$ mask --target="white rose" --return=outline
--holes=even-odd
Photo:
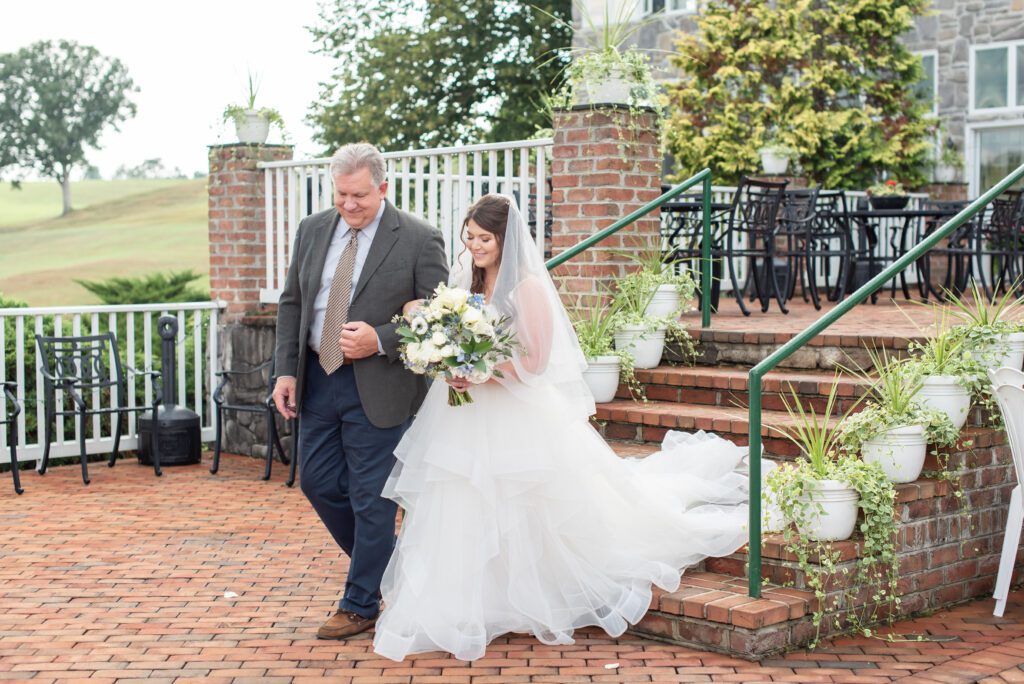
[[[481,311],[473,307],[468,307],[462,317],[463,322],[469,326],[470,326],[484,319]]]
[[[494,332],[494,328],[490,323],[484,320],[482,320],[470,326],[471,332],[478,336],[491,336]]]
[[[441,332],[434,332],[431,338],[431,343],[435,346],[440,347],[446,344],[448,340],[445,335]]]

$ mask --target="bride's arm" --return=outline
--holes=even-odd
[[[516,364],[528,375],[538,375],[547,367],[553,331],[553,320],[550,303],[542,286],[534,280],[528,279],[522,282],[515,292],[517,342],[521,349],[513,358],[496,366],[506,378],[519,379]],[[498,378],[493,378],[488,382],[500,382]]]

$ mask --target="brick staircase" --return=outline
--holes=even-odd
[[[947,451],[950,463],[964,467],[960,482],[969,512],[966,516],[947,482],[927,477],[897,487],[901,614],[921,612],[992,593],[1014,471],[1004,433],[982,427],[981,411],[975,411],[963,433],[962,444]],[[699,330],[699,322],[690,332],[700,343],[700,356],[695,366],[665,366],[636,372],[649,402],[633,402],[623,386],[614,402],[597,405],[597,427],[620,456],[642,457],[655,451],[668,430],[708,430],[744,446],[748,442],[747,375],[748,369],[794,335],[794,321],[777,314],[739,320],[727,319],[721,329]],[[785,550],[781,534],[765,534],[762,546],[763,595],[757,600],[747,597],[746,547],[725,558],[710,559],[684,574],[679,591],[655,596],[650,612],[633,631],[653,638],[757,659],[812,642],[818,630],[811,620],[817,603],[794,556]],[[866,363],[865,346],[884,348],[891,353],[906,353],[908,341],[920,336],[915,325],[895,325],[891,307],[860,307],[832,334],[820,336],[792,358],[790,364],[766,377],[763,384],[763,440],[766,458],[785,461],[798,455],[794,445],[770,429],[790,423],[781,399],[791,383],[801,401],[823,409],[836,364]],[[865,382],[845,375],[840,382],[839,409],[843,411],[867,391]],[[852,568],[859,554],[857,536],[834,546],[841,554],[840,567]],[[843,595],[843,587],[826,584],[826,606]],[[935,456],[929,456],[924,473],[938,469]],[[872,328],[888,315],[884,333]],[[834,628],[823,620],[821,636]]]

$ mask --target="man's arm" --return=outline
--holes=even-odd
[[[275,365],[274,372],[277,379],[273,393],[274,402],[280,414],[286,418],[295,417],[296,395],[296,380],[299,346],[299,332],[302,310],[298,258],[303,232],[303,221],[299,227],[291,254],[292,258],[287,274],[284,288],[279,299],[275,343]]]
[[[443,238],[439,231],[433,230],[426,239],[418,255],[414,268],[414,299],[423,299],[431,296],[439,283],[447,282],[448,274],[447,259],[445,255]],[[391,362],[399,360],[399,337],[397,333],[397,324],[388,322],[375,328],[380,345]]]

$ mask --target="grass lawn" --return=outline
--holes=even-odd
[[[200,287],[208,288],[208,252],[206,179],[182,180],[87,181],[73,185],[72,198],[76,211],[64,218],[52,218],[60,213],[60,187],[55,183],[24,183],[21,193],[0,186],[0,293],[35,306],[95,304],[98,300],[74,280],[100,280],[115,276],[141,275],[157,271],[192,269],[203,275]]]

